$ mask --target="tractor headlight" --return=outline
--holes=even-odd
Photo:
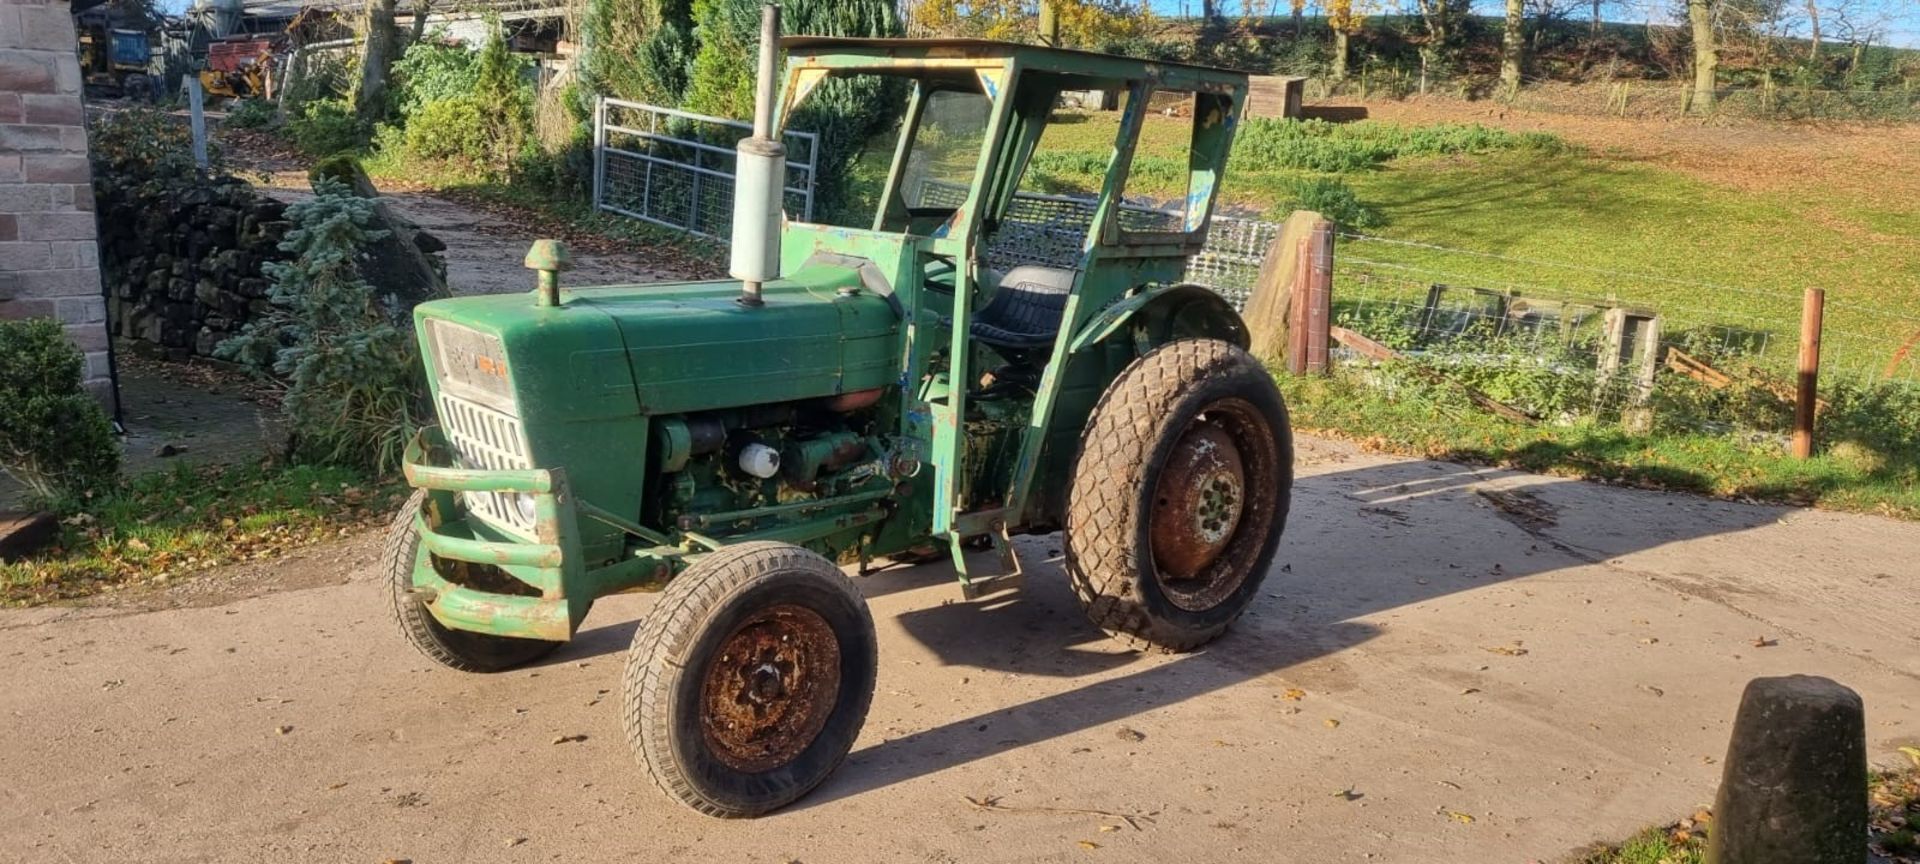
[[[520,516],[529,524],[535,522],[536,510],[536,503],[535,498],[532,494],[524,493],[518,493],[513,496],[515,506]]]

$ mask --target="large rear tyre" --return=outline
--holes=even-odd
[[[870,612],[853,583],[826,558],[786,543],[749,542],[717,550],[672,580],[634,638],[626,665],[623,719],[628,740],[639,761],[662,792],[701,813],[729,818],[759,816],[796,800],[822,782],[844,759],[863,725],[871,700],[877,665],[877,642]]]
[[[453,629],[439,623],[413,590],[413,569],[424,554],[413,521],[414,515],[425,502],[425,491],[416,491],[390,527],[382,562],[385,570],[394,618],[404,638],[422,654],[440,664],[460,671],[484,673],[503,671],[537,660],[557,648],[562,642],[497,636]]]
[[[1163,344],[1131,364],[1111,383],[1091,415],[1073,468],[1065,527],[1066,565],[1073,586],[1092,622],[1117,639],[1141,650],[1187,651],[1219,637],[1250,604],[1271,563],[1288,514],[1292,476],[1292,438],[1282,398],[1267,371],[1245,351],[1219,340],[1195,339]]]

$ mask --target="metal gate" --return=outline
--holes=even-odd
[[[603,210],[723,241],[729,236],[733,209],[735,144],[752,133],[751,123],[602,97],[596,101],[594,131],[594,207]],[[782,136],[788,155],[783,193],[786,210],[798,220],[812,221],[819,154],[817,134],[787,130]]]

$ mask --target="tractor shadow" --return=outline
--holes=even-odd
[[[1335,689],[1355,688],[1336,655],[1381,633],[1366,616],[1650,548],[1770,524],[1788,508],[1730,504],[1438,462],[1406,462],[1312,475],[1298,480],[1286,537],[1257,599],[1226,636],[1199,652],[1171,658],[1125,651],[1088,623],[1066,581],[1058,535],[1024,539],[1021,549],[1028,570],[1025,589],[1009,595],[926,606],[897,614],[897,624],[945,665],[1040,679],[1092,681],[1016,705],[977,706],[978,712],[856,749],[837,773],[795,808],[819,806],[1241,685]],[[950,568],[934,565],[877,573],[862,584],[871,599],[952,579]],[[882,657],[880,690],[887,690],[888,665]]]

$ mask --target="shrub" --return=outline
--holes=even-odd
[[[478,70],[474,52],[463,44],[447,40],[444,33],[437,32],[408,47],[393,69],[395,81],[395,103],[400,117],[410,123],[413,116],[432,103],[472,94],[475,88]]]
[[[588,0],[582,22],[586,44],[593,47],[582,60],[583,80],[593,89],[615,97],[671,106],[680,104],[686,92],[697,48],[694,23],[695,16],[693,0]]]
[[[150,192],[184,183],[199,183],[207,177],[224,173],[223,152],[209,140],[209,171],[202,172],[192,156],[192,135],[187,126],[154,109],[131,108],[126,110],[103,114],[91,122],[88,135],[93,173],[97,193],[109,184],[132,185],[135,192]]]
[[[273,125],[277,119],[277,111],[271,103],[260,99],[243,99],[231,107],[223,123],[227,127],[241,129],[254,129],[263,128]]]
[[[291,262],[268,264],[270,310],[249,324],[242,334],[219,344],[216,354],[281,378],[287,384],[281,410],[295,433],[290,448],[296,458],[314,462],[350,465],[383,472],[397,468],[406,437],[415,424],[420,363],[412,337],[393,321],[399,316],[376,300],[373,290],[358,274],[356,258],[361,248],[385,234],[369,228],[376,204],[353,195],[346,186],[327,176],[315,181],[316,198],[290,207],[286,216],[295,226],[280,247],[296,256]]]
[[[493,144],[488,131],[490,124],[478,99],[471,95],[462,95],[426,103],[408,119],[402,140],[405,149],[411,156],[427,159],[458,159],[478,164],[487,161]]]
[[[1245,121],[1237,134],[1230,159],[1230,170],[1253,172],[1285,168],[1331,173],[1367,171],[1395,158],[1433,156],[1525,149],[1553,152],[1566,146],[1558,137],[1545,133],[1513,133],[1478,125],[1446,124],[1407,126],[1370,121],[1336,124],[1320,120],[1303,120],[1258,118]]]
[[[359,150],[365,143],[368,130],[356,118],[349,103],[343,99],[321,99],[307,102],[300,106],[298,115],[287,124],[287,134],[291,141],[303,151],[312,156],[323,156],[343,152]]]
[[[836,77],[821,83],[789,119],[788,128],[818,133],[820,150],[819,173],[816,182],[816,213],[829,222],[845,222],[854,162],[870,138],[895,122],[904,106],[905,91],[898,80],[866,75],[848,78]],[[686,106],[693,111],[725,117],[746,118],[752,115],[760,10],[759,0],[703,0],[697,5],[699,50],[694,60]],[[894,4],[888,0],[786,0],[782,25],[787,32],[853,37],[899,37],[903,31]],[[870,212],[855,213],[855,220],[871,219]]]
[[[1275,210],[1285,212],[1304,209],[1318,212],[1341,227],[1354,230],[1369,230],[1383,226],[1386,220],[1376,209],[1363,203],[1346,183],[1334,176],[1283,177],[1279,184],[1284,195]]]
[[[68,341],[63,328],[51,319],[0,321],[0,467],[40,497],[81,497],[113,487],[120,466],[120,452],[107,418],[96,401],[82,388],[84,356]]]

